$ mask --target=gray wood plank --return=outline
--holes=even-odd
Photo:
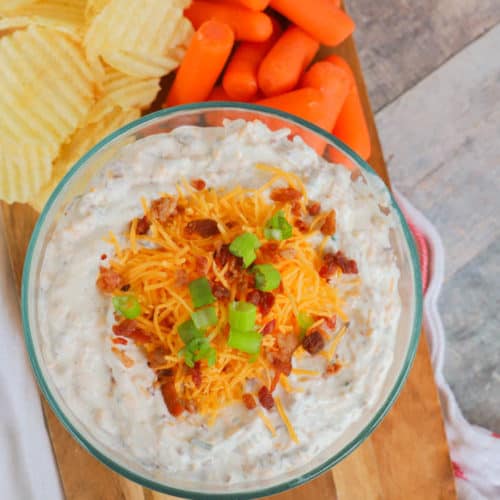
[[[500,24],[451,59],[376,115],[379,130],[393,183],[436,224],[443,239],[447,256],[446,279],[440,305],[446,330],[448,345],[445,373],[466,416],[474,422],[500,432],[500,373],[498,367],[498,355],[500,351],[499,320],[500,290],[498,277],[500,249],[500,103]]]
[[[360,57],[373,107],[378,110],[411,87],[476,38],[500,22],[500,2],[496,0],[387,0],[383,1],[363,0],[347,0],[347,8],[357,24],[355,36],[359,49]]]

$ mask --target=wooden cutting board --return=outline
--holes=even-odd
[[[328,472],[303,486],[272,497],[277,500],[314,500],[427,499],[456,499],[453,475],[438,397],[425,336],[422,334],[415,361],[406,384],[392,409],[369,439],[347,458]],[[68,500],[165,500],[173,497],[148,490],[122,477],[101,464],[79,445],[61,425],[42,396],[42,404],[64,492]],[[38,214],[26,205],[1,203],[1,212],[5,225],[10,257],[17,283],[20,288],[24,258],[29,240]],[[349,62],[356,76],[369,125],[372,141],[372,155],[368,162],[389,185],[388,175],[369,102],[354,42],[350,39],[334,50]]]

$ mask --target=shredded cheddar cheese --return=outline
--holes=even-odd
[[[270,179],[258,189],[252,191],[237,187],[227,192],[210,189],[195,190],[185,178],[176,188],[176,197],[165,194],[164,199],[177,203],[167,221],[155,218],[155,209],[143,197],[140,201],[149,225],[146,234],[138,234],[138,219],[132,220],[125,234],[129,244],[125,247],[120,245],[116,236],[111,231],[108,240],[114,247],[116,256],[111,260],[110,268],[117,273],[126,287],[114,291],[113,295],[134,294],[141,307],[141,315],[134,320],[140,334],[134,340],[142,349],[152,368],[158,373],[159,384],[162,376],[168,377],[180,401],[189,403],[196,412],[207,416],[209,425],[214,422],[218,412],[226,406],[241,401],[250,381],[255,381],[270,388],[275,380],[289,393],[302,391],[291,386],[286,376],[274,367],[273,358],[279,355],[284,337],[293,336],[298,344],[299,333],[299,312],[314,317],[313,327],[320,325],[324,319],[336,316],[347,321],[339,291],[318,274],[327,237],[322,238],[319,250],[310,243],[310,236],[318,231],[325,214],[314,216],[305,234],[294,226],[291,238],[281,241],[267,242],[264,235],[265,223],[279,210],[283,210],[288,220],[293,221],[290,203],[273,203],[265,193],[275,185],[281,186],[285,183],[302,193],[301,205],[307,204],[307,192],[301,180],[297,176],[268,165],[256,165],[260,169],[270,174]],[[228,346],[228,301],[246,300],[252,285],[245,285],[244,276],[236,279],[229,262],[220,265],[214,256],[223,244],[228,245],[242,232],[250,232],[256,235],[262,245],[257,251],[257,263],[268,263],[270,259],[282,278],[280,288],[274,291],[274,304],[268,314],[257,313],[257,329],[262,331],[270,320],[276,322],[273,331],[263,335],[259,353],[252,360],[248,354]],[[206,338],[216,352],[216,361],[211,367],[204,361],[193,369],[186,366],[181,354],[184,344],[178,332],[179,325],[189,319],[194,310],[187,283],[205,275],[212,285],[216,283],[227,290],[227,299],[214,302],[218,323],[206,330]],[[209,219],[216,222],[218,232],[208,238],[186,231],[190,222]],[[276,407],[293,441],[298,439],[279,398],[275,397]],[[292,374],[316,377],[321,373],[313,370],[292,369]],[[276,432],[269,418],[259,409],[258,414],[273,436]],[[334,339],[327,355],[332,355],[345,332],[341,330]],[[115,353],[125,365],[130,364],[123,350],[113,347]],[[304,350],[299,346],[295,355],[304,356]]]

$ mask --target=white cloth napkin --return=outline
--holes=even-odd
[[[49,440],[47,435],[38,394],[24,347],[16,291],[10,269],[2,226],[0,221],[0,334],[1,338],[0,367],[0,499],[18,500],[59,500],[63,497]],[[440,237],[431,223],[398,193],[398,201],[419,232],[423,234],[429,247],[431,272],[429,284],[424,302],[424,318],[436,379],[443,408],[447,436],[454,468],[459,500],[500,500],[500,436],[482,428],[469,424],[464,418],[450,389],[443,376],[443,365],[445,349],[445,339],[443,327],[437,308],[437,301],[443,281],[444,271],[444,253]]]
[[[0,500],[58,500],[63,498],[58,475],[43,417],[39,396],[24,346],[18,302],[13,278],[9,262],[2,223],[0,222],[0,399]]]

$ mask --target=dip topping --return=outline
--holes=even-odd
[[[96,285],[102,293],[111,294],[116,317],[113,333],[114,352],[129,348],[127,338],[141,348],[156,376],[166,406],[171,416],[178,417],[186,411],[206,415],[212,424],[221,407],[240,401],[249,410],[256,407],[256,400],[268,411],[275,407],[273,392],[280,383],[290,390],[287,378],[291,374],[294,355],[323,355],[331,360],[336,349],[325,350],[326,341],[340,336],[335,330],[338,318],[343,326],[347,320],[332,279],[343,273],[357,273],[356,263],[339,252],[322,254],[325,243],[335,232],[335,211],[322,213],[319,202],[308,201],[306,190],[297,176],[266,165],[256,167],[273,173],[273,177],[264,187],[251,191],[238,187],[227,193],[208,188],[203,179],[194,179],[177,187],[177,196],[164,195],[148,204],[142,199],[145,214],[132,221],[127,235],[129,243],[127,248],[118,248],[109,268],[101,266]],[[296,436],[282,406],[277,401],[275,405],[294,441]],[[314,247],[310,240],[316,234],[322,243]]]

